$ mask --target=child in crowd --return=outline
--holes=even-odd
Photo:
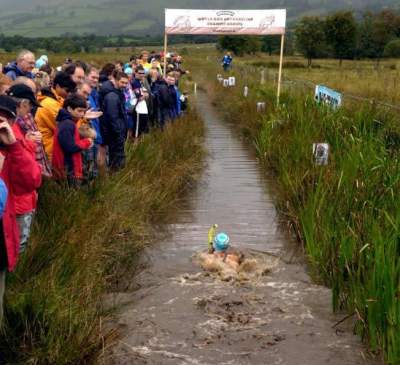
[[[53,163],[53,169],[54,177],[60,179],[67,179],[68,185],[73,186],[79,186],[83,179],[82,156],[81,151],[89,149],[93,146],[93,139],[89,138],[81,138],[76,123],[85,116],[87,108],[87,102],[84,97],[76,94],[70,94],[65,100],[62,108],[59,112],[56,120],[58,124],[54,138]]]

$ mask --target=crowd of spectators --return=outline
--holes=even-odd
[[[145,134],[155,128],[163,129],[181,115],[187,107],[187,97],[179,91],[179,81],[186,72],[182,67],[182,58],[178,55],[143,51],[139,56],[132,56],[128,62],[107,63],[100,69],[84,62],[66,59],[62,65],[53,68],[47,56],[43,55],[37,59],[31,51],[23,50],[17,55],[16,60],[1,68],[0,77],[0,268],[0,326],[2,322],[6,272],[15,270],[19,256],[26,250],[38,200],[38,191],[44,179],[54,179],[60,183],[60,187],[77,188],[83,184],[89,184],[103,171],[116,172],[125,166],[125,143],[139,143]],[[163,70],[164,58],[167,66]]]

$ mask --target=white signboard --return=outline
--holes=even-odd
[[[318,165],[326,165],[328,164],[329,152],[329,144],[325,143],[314,143],[313,146],[313,152],[315,160],[315,164]]]
[[[165,30],[166,34],[199,34],[232,35],[268,35],[285,34],[286,22],[286,9],[272,10],[200,10],[178,9],[165,9]]]

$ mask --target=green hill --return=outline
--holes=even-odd
[[[289,21],[306,14],[323,14],[336,9],[351,8],[357,11],[362,11],[368,8],[375,10],[388,6],[399,8],[399,0],[338,0],[334,1],[322,0],[254,0],[245,2],[238,0],[171,0],[167,2],[158,0],[31,0],[0,0],[0,32],[6,35],[41,36],[56,36],[68,33],[73,34],[95,33],[101,35],[117,34],[150,35],[162,34],[164,21],[163,17],[164,7],[175,8],[242,8],[246,9],[271,8],[287,8]]]

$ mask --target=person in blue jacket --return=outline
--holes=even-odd
[[[86,78],[92,88],[91,93],[88,98],[89,108],[95,111],[100,111],[99,96],[99,79],[100,77],[99,70],[92,66],[88,69]],[[90,121],[96,132],[96,138],[94,141],[94,148],[97,152],[97,167],[101,167],[105,166],[106,158],[106,152],[103,146],[103,140],[101,132],[100,122],[99,117]]]
[[[27,50],[21,50],[17,56],[16,61],[4,67],[3,72],[9,78],[14,81],[18,77],[24,76],[28,78],[33,79],[32,69],[33,70],[36,62],[35,57],[33,53]]]
[[[233,59],[230,52],[227,52],[223,58],[222,63],[223,68],[225,72],[229,70],[230,69],[232,65]]]

